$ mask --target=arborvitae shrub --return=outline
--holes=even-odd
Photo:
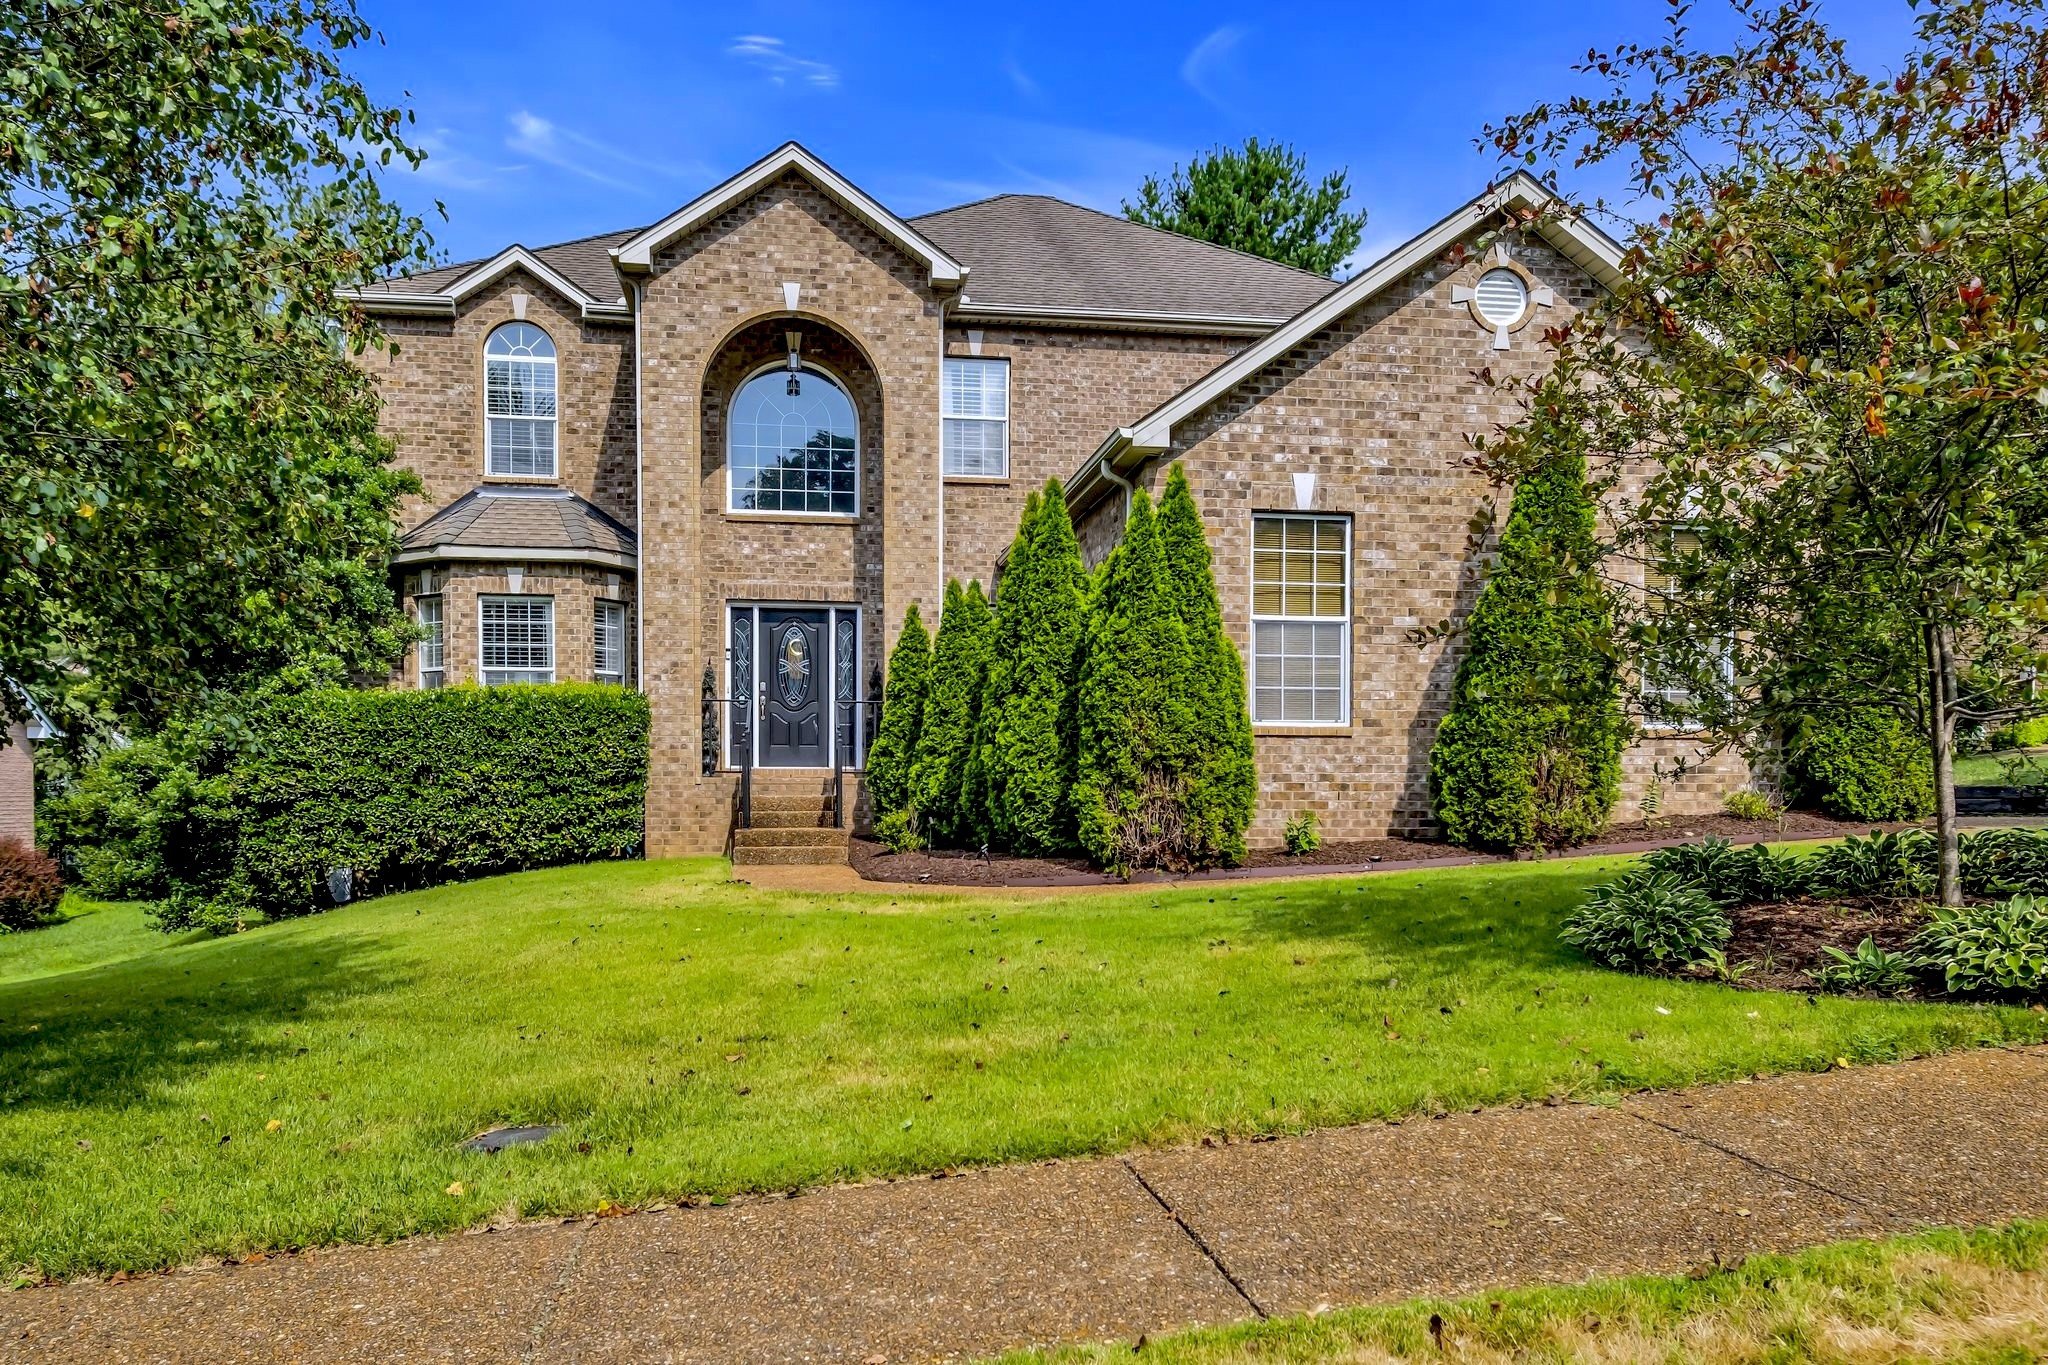
[[[1076,762],[1074,679],[1085,614],[1087,579],[1060,483],[1052,479],[1030,502],[1002,575],[997,602],[996,623],[969,784],[970,810],[979,805],[992,842],[1021,855],[1034,856],[1066,851],[1075,841],[1071,796]]]
[[[1467,650],[1455,674],[1450,712],[1441,725],[1431,757],[1437,815],[1453,843],[1506,850],[1572,844],[1602,830],[1618,793],[1619,757],[1628,735],[1619,705],[1616,666],[1604,643],[1612,634],[1611,614],[1597,577],[1594,506],[1586,486],[1586,464],[1567,422],[1558,421],[1557,456],[1518,483],[1496,562],[1467,623]]]
[[[910,604],[896,645],[890,657],[880,724],[867,760],[864,782],[872,821],[878,823],[888,816],[910,809],[912,761],[924,713],[931,672],[931,645],[916,603]]]
[[[944,844],[978,844],[983,838],[979,821],[972,817],[963,798],[967,766],[994,621],[979,582],[970,579],[964,590],[957,581],[949,582],[943,616],[933,648],[930,686],[910,773],[910,804],[927,841]]]
[[[1879,708],[1816,712],[1790,737],[1790,766],[1804,798],[1836,817],[1877,821],[1912,820],[1926,817],[1934,808],[1932,758],[1924,741],[1897,715]]]
[[[1080,843],[1098,865],[1122,873],[1136,867],[1187,866],[1187,778],[1196,761],[1188,746],[1193,728],[1186,712],[1193,700],[1186,691],[1191,671],[1186,630],[1175,610],[1151,499],[1142,488],[1135,493],[1122,540],[1100,570],[1091,603],[1077,706],[1079,741],[1074,804]]]
[[[1247,696],[1245,663],[1224,628],[1204,525],[1183,466],[1177,462],[1170,469],[1157,520],[1169,595],[1186,633],[1188,667],[1182,690],[1191,702],[1183,711],[1190,728],[1185,745],[1193,760],[1186,773],[1185,818],[1187,855],[1196,865],[1240,863],[1245,856],[1244,833],[1252,818],[1259,785]]]

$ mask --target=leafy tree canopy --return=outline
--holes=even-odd
[[[1641,652],[1684,679],[1693,718],[1711,732],[1757,743],[1814,710],[1883,706],[1911,723],[1931,752],[1943,842],[1941,898],[1959,900],[1951,758],[1956,727],[2039,709],[2027,695],[2048,617],[2048,466],[2041,443],[2048,418],[2048,43],[2039,0],[1930,0],[1920,6],[1914,48],[1877,75],[1858,70],[1811,0],[1731,0],[1741,36],[1720,49],[1702,46],[1690,7],[1675,8],[1662,38],[1593,52],[1578,70],[1589,89],[1486,130],[1501,155],[1546,173],[1613,161],[1629,171],[1632,205],[1572,205],[1614,224],[1626,247],[1619,288],[1589,315],[1551,335],[1559,360],[1531,412],[1555,395],[1582,394],[1590,451],[1610,469],[1615,506],[1614,561],[1651,571],[1617,574],[1617,603]],[[1544,459],[1540,420],[1480,444],[1499,477]]]
[[[1330,276],[1358,247],[1366,220],[1365,212],[1345,212],[1349,195],[1348,172],[1340,168],[1312,183],[1304,156],[1287,143],[1263,142],[1253,136],[1240,148],[1216,147],[1191,159],[1185,170],[1177,164],[1168,177],[1148,176],[1140,186],[1135,202],[1126,199],[1122,208],[1128,219]]]
[[[408,637],[381,567],[396,533],[390,511],[410,479],[386,468],[373,387],[351,359],[379,338],[345,293],[381,274],[429,263],[422,225],[382,195],[377,167],[418,155],[403,138],[404,113],[374,103],[342,63],[349,49],[373,36],[350,0],[204,0],[167,7],[80,0],[0,8],[0,490],[0,673],[49,691],[83,676],[103,717],[133,727],[205,709],[215,692],[277,667],[326,659],[349,669],[381,670]]]

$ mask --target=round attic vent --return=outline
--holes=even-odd
[[[1493,327],[1512,327],[1523,317],[1529,302],[1528,285],[1518,272],[1505,268],[1495,268],[1482,275],[1474,290],[1474,308],[1483,321]]]

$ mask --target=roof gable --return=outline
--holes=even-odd
[[[1502,209],[1546,210],[1557,205],[1560,197],[1531,176],[1520,171],[1384,256],[1130,425],[1111,432],[1067,484],[1070,501],[1086,495],[1103,463],[1133,462],[1171,449],[1175,427],[1424,264],[1437,257]],[[1604,287],[1612,288],[1620,279],[1621,247],[1604,232],[1581,217],[1543,216],[1535,229],[1548,243]]]
[[[613,249],[610,254],[621,270],[639,272],[651,271],[654,254],[787,172],[797,173],[904,252],[925,265],[933,285],[958,285],[969,271],[954,258],[796,142],[789,142],[743,171]]]

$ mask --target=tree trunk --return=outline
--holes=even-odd
[[[1938,874],[1938,902],[1944,907],[1959,907],[1962,903],[1959,848],[1953,759],[1956,677],[1948,627],[1929,624],[1925,632],[1930,704],[1929,720],[1939,853]]]

